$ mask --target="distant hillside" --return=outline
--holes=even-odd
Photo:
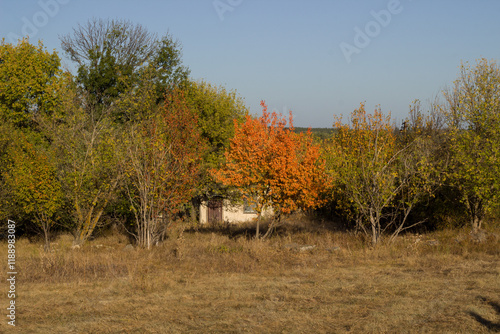
[[[320,141],[331,137],[335,129],[331,128],[311,128],[311,131],[315,139]],[[302,127],[295,127],[294,130],[297,133],[305,132],[309,129],[308,128]]]

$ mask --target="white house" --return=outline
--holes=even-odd
[[[233,223],[250,222],[257,219],[258,215],[254,208],[256,207],[245,200],[241,203],[231,203],[229,199],[215,198],[206,202],[202,202],[200,206],[200,224],[204,224],[212,222],[224,222]],[[265,217],[272,215],[273,211],[269,208],[264,210],[263,215]]]

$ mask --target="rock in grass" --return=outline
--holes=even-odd
[[[437,246],[439,245],[439,241],[437,240],[428,240],[427,243],[428,245],[433,246]]]
[[[308,251],[313,249],[316,248],[316,245],[300,245],[296,243],[292,243],[284,245],[284,248],[290,250],[302,252]]]
[[[301,252],[310,251],[308,250],[312,250],[317,247],[314,245],[304,245],[302,246],[301,246],[297,249]]]

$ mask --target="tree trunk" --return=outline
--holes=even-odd
[[[467,200],[467,207],[470,215],[472,231],[477,232],[481,227],[482,222],[483,212],[482,200],[477,198],[478,197],[468,197]]]
[[[44,250],[47,252],[51,251],[50,250],[50,241],[49,237],[48,232],[45,232],[44,230],[45,238],[45,243]]]
[[[371,228],[372,226],[372,245],[375,246],[376,246],[376,245],[378,241],[378,239],[375,225],[372,222]]]
[[[474,216],[472,219],[472,231],[475,232],[476,232],[481,229],[482,220],[478,216]]]
[[[271,236],[271,235],[275,229],[279,224],[281,221],[281,210],[279,209],[277,209],[273,219],[265,234],[262,239],[265,239]]]
[[[260,211],[258,214],[256,229],[256,233],[255,237],[258,241],[259,238],[260,230],[261,212]]]
[[[360,214],[356,214],[355,219],[355,225],[356,223],[355,232],[357,234],[362,232],[365,234],[363,235],[368,235],[368,231],[366,229],[364,225],[363,218]]]
[[[92,212],[90,212],[86,219],[83,223],[81,223],[77,231],[77,235],[73,243],[74,246],[81,246],[92,234],[104,210],[102,207],[93,218],[92,216]]]
[[[377,245],[380,240],[380,235],[381,231],[380,230],[380,222],[374,214],[373,212],[370,212],[370,220],[372,231],[372,245],[375,246]]]
[[[43,229],[45,242],[44,249],[45,252],[49,252],[50,250],[50,221],[41,221],[42,229]]]

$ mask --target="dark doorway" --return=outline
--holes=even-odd
[[[220,198],[215,198],[208,201],[208,214],[207,216],[209,225],[210,224],[214,224],[221,223],[223,220],[222,210],[223,204],[223,200]]]

